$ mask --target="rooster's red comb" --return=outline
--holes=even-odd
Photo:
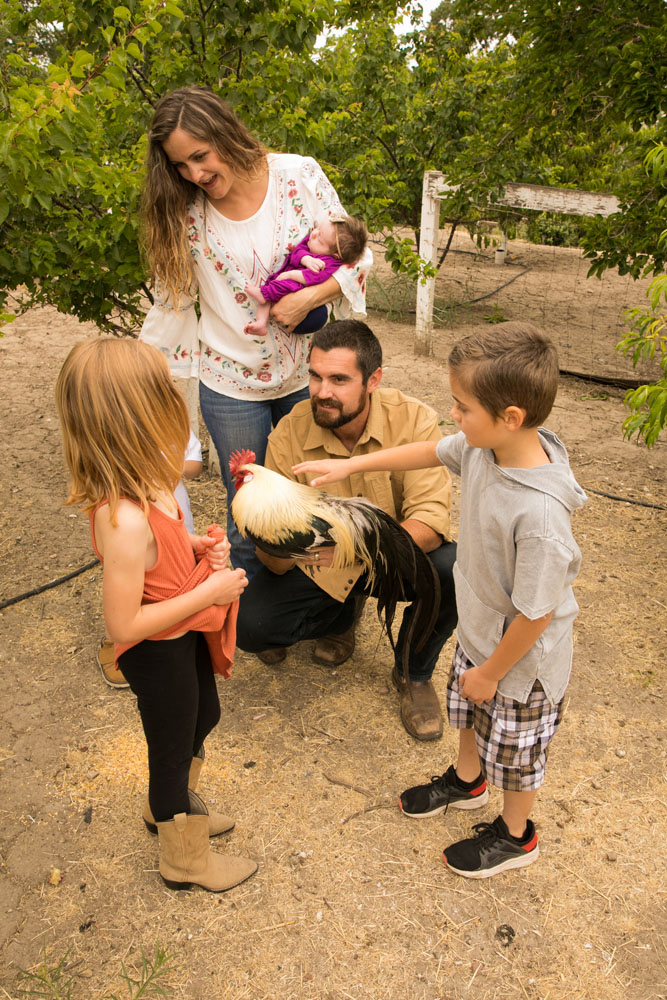
[[[255,462],[256,456],[254,452],[248,449],[241,450],[237,450],[232,453],[229,460],[229,466],[232,477],[236,475],[241,467],[247,464],[251,464]]]

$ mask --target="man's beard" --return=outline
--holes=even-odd
[[[335,400],[327,401],[329,405],[325,408],[318,408],[319,396],[311,397],[311,406],[314,422],[321,427],[331,429],[336,429],[353,421],[364,409],[367,402],[368,392],[364,389],[357,407],[352,411],[344,412],[340,403]]]

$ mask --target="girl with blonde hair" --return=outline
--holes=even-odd
[[[89,514],[93,548],[104,566],[103,602],[107,634],[113,638],[119,666],[136,696],[148,747],[149,789],[142,816],[149,830],[159,835],[160,873],[169,887],[181,889],[196,884],[215,892],[230,888],[252,875],[258,866],[251,860],[209,852],[209,837],[232,829],[232,819],[209,811],[195,790],[204,755],[204,741],[221,717],[214,672],[230,675],[235,642],[238,599],[247,583],[245,571],[228,569],[229,542],[214,524],[205,536],[189,535],[173,491],[181,475],[189,431],[187,409],[170,376],[165,358],[151,346],[130,340],[98,339],[78,344],[67,357],[56,383],[56,400],[71,483],[67,503],[79,505]]]
[[[292,292],[273,305],[266,335],[243,331],[256,317],[257,307],[245,287],[262,285],[315,225],[321,220],[344,215],[338,196],[319,165],[312,158],[267,151],[215,92],[201,87],[186,87],[164,96],[157,105],[148,137],[147,171],[143,201],[145,241],[157,297],[145,320],[140,338],[160,348],[167,355],[173,375],[199,377],[202,415],[217,450],[228,497],[234,494],[227,464],[231,451],[249,447],[263,463],[269,432],[296,402],[307,398],[309,338],[297,335],[323,326],[329,315],[325,304],[333,302],[338,317],[365,311],[365,277],[373,259],[368,249],[355,265],[344,264],[322,283]],[[259,566],[251,540],[242,539],[229,515],[227,528],[234,564],[254,573]]]

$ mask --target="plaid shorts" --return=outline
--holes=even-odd
[[[461,647],[457,645],[447,686],[447,707],[450,726],[455,729],[474,729],[478,752],[485,777],[490,784],[509,791],[527,791],[537,789],[543,784],[549,745],[555,734],[562,715],[563,699],[556,705],[550,704],[539,681],[536,681],[525,704],[506,697],[497,692],[493,699],[478,706],[461,696],[459,684],[463,673],[474,665],[467,658]]]

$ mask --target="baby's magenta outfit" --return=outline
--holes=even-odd
[[[322,283],[342,266],[341,260],[333,256],[328,255],[314,254],[308,249],[308,242],[310,235],[309,233],[288,255],[280,269],[269,276],[266,282],[260,286],[263,297],[268,302],[276,302],[286,294],[297,291],[306,286]],[[309,255],[323,261],[325,265],[323,269],[317,272],[311,270],[300,264],[305,255]],[[303,271],[304,283],[289,279],[280,279],[280,274],[287,270],[298,269]]]

